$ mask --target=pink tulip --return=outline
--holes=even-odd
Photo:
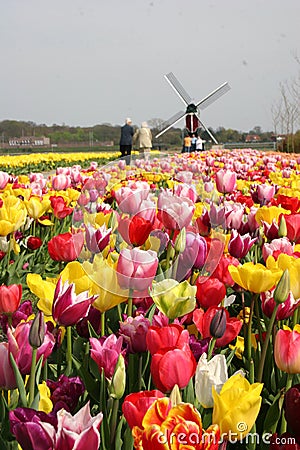
[[[127,213],[133,215],[139,212],[141,205],[142,201],[147,199],[150,189],[148,183],[140,181],[134,183],[130,183],[126,186],[119,189],[115,192],[115,197],[119,207],[122,212]]]
[[[20,322],[12,333],[12,331],[9,327],[8,331],[7,331],[9,350],[12,354],[21,373],[21,374],[25,375],[30,374],[32,355],[32,348],[29,343],[29,335],[32,321],[27,322]],[[43,344],[37,349],[37,362],[42,355],[43,357],[43,364],[49,356],[51,354],[55,344],[54,336],[48,331],[46,331]]]
[[[182,198],[172,194],[171,192],[161,192],[158,197],[158,217],[165,227],[170,230],[179,230],[189,225],[193,216],[195,208],[194,203],[190,199],[186,198]]]
[[[7,390],[14,389],[18,386],[17,385],[13,369],[10,362],[9,351],[7,342],[1,342],[0,345],[0,359],[1,363],[0,370],[0,389],[5,389]]]
[[[69,167],[57,167],[56,170],[56,175],[62,174],[65,175],[70,175],[71,172],[71,168]]]
[[[98,253],[104,250],[104,249],[109,243],[111,232],[111,228],[107,229],[105,223],[104,225],[97,229],[92,227],[93,226],[85,226],[86,230],[86,244],[88,249],[93,253]]]
[[[219,170],[216,174],[216,184],[217,190],[221,193],[231,193],[235,190],[236,186],[236,182],[237,176],[236,178],[236,173],[229,170]]]
[[[278,368],[283,371],[290,374],[300,374],[300,328],[297,324],[294,330],[286,329],[287,330],[280,329],[277,333],[275,339],[274,351],[275,361]]]
[[[131,250],[127,249],[121,250],[117,266],[117,276],[119,284],[122,289],[128,289],[140,291],[146,290],[151,284],[155,276],[158,265],[158,261],[157,254],[153,251],[150,250],[146,251],[135,248]]]
[[[186,184],[179,184],[174,187],[174,194],[182,198],[187,198],[191,200],[194,204],[197,200],[198,196],[194,186],[189,186]]]
[[[68,412],[63,409],[58,412],[57,415],[58,422],[56,438],[56,444],[55,448],[67,450],[82,449],[88,445],[88,450],[98,450],[100,443],[100,434],[99,429],[104,415],[100,413],[93,417],[90,414],[89,402],[84,406],[73,416]]]
[[[75,294],[75,284],[69,284],[67,280],[62,286],[62,281],[60,277],[55,288],[54,299],[52,307],[52,314],[53,318],[58,324],[66,327],[74,325],[81,319],[87,316],[91,305],[95,300],[97,296],[89,296],[88,291],[83,292],[78,295]]]
[[[10,178],[8,173],[1,171],[0,172],[0,190],[6,189],[5,188],[9,181],[9,177]]]
[[[119,356],[121,353],[123,341],[123,336],[117,338],[113,333],[106,338],[90,338],[89,340],[91,348],[91,357],[96,363],[98,367],[100,373],[104,370],[105,377],[108,379],[112,379]]]
[[[62,173],[57,175],[52,178],[52,185],[53,189],[58,190],[65,190],[71,186],[71,180],[69,176]]]
[[[275,186],[273,186],[266,184],[258,184],[256,193],[257,193],[258,202],[259,202],[261,206],[265,205],[270,202],[270,200],[274,197],[275,193]]]
[[[283,253],[291,256],[293,253],[293,247],[290,241],[285,237],[282,238],[274,239],[269,243],[265,243],[263,246],[262,251],[262,255],[265,262],[269,256],[272,255],[276,259],[279,254]]]

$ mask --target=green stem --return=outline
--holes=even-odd
[[[101,336],[105,336],[105,311],[101,313]]]
[[[299,305],[295,311],[294,311],[292,323],[293,323],[293,327],[294,329],[295,325],[299,324],[300,314],[300,308]]]
[[[252,338],[252,322],[255,299],[258,295],[257,293],[256,295],[252,297],[250,308],[249,320],[248,325],[247,332],[247,336],[246,357],[249,362],[250,362],[251,358],[251,352],[252,342],[251,336]]]
[[[211,359],[213,351],[215,346],[216,340],[216,338],[212,338],[209,344],[208,352],[207,361],[209,361]]]
[[[133,297],[132,299],[133,294],[133,290],[131,289],[129,289],[129,294],[127,304],[127,316],[132,316],[133,310]]]
[[[142,390],[142,378],[143,360],[143,354],[141,353],[139,354],[138,371],[138,392]]]
[[[263,344],[259,365],[257,378],[258,382],[261,382],[263,377],[263,373],[266,355],[269,342],[270,338],[273,328],[276,317],[277,312],[279,305],[280,304],[277,304],[274,309],[269,323],[265,339]]]
[[[67,330],[67,350],[66,355],[67,365],[65,373],[66,376],[68,376],[71,374],[72,370],[72,330],[71,326],[68,326],[66,332]]]
[[[112,414],[111,413],[110,428],[110,438],[111,448],[114,448],[115,437],[117,421],[119,404],[119,400],[117,399],[113,399]]]
[[[175,261],[172,269],[172,277],[176,280],[177,271],[178,269],[179,257],[179,253],[176,252],[175,254],[174,261]]]
[[[35,375],[36,365],[37,349],[38,348],[34,347],[32,349],[32,355],[31,370],[30,375],[29,394],[29,401],[28,405],[30,408],[34,400],[35,394]]]
[[[7,271],[9,270],[10,262],[11,246],[11,242],[12,240],[11,235],[10,235],[8,247],[7,256]]]
[[[171,256],[172,244],[170,240],[168,243],[167,249],[166,262],[166,270],[167,272],[170,266],[170,258]]]
[[[287,427],[287,423],[285,417],[283,409],[282,410],[281,424],[280,433],[281,435],[286,432]],[[288,374],[287,379],[285,391],[286,392],[291,388],[293,380],[293,374]]]

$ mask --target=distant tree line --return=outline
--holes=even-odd
[[[59,146],[78,144],[82,143],[83,146],[96,147],[105,142],[113,142],[114,146],[118,146],[120,137],[120,125],[100,124],[90,127],[75,127],[64,124],[60,125],[54,124],[53,125],[39,124],[29,121],[3,120],[0,124],[0,147],[5,147],[10,139],[31,136],[41,137],[42,136],[49,137],[52,145],[56,144]],[[275,139],[273,131],[263,131],[260,126],[256,126],[252,129],[247,131],[240,131],[229,128],[219,127],[215,129],[209,128],[219,143],[242,143],[249,142],[249,135],[258,137],[260,142],[269,142]],[[159,145],[161,149],[172,147],[181,147],[183,139],[183,130],[180,128],[172,128],[158,139],[153,139],[155,145]],[[148,122],[154,136],[158,133],[159,128],[163,121],[162,119],[150,119]],[[296,131],[293,135],[293,151],[300,152],[300,131]],[[210,138],[204,129],[200,133],[203,140],[210,141]],[[281,150],[292,150],[287,148],[290,138],[285,142],[281,142]]]

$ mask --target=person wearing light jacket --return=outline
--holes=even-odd
[[[152,134],[147,122],[142,122],[141,127],[137,129],[133,137],[133,142],[136,146],[140,153],[141,154],[145,155],[146,159],[150,154],[150,153],[152,146]]]

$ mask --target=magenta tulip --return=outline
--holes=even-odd
[[[129,352],[134,353],[143,352],[147,350],[146,335],[150,326],[150,321],[142,315],[139,315],[134,318],[128,317],[124,322],[120,322],[120,335],[124,337],[124,342],[127,343]]]
[[[105,377],[108,379],[112,379],[118,359],[122,349],[123,337],[117,338],[113,333],[109,337],[97,339],[98,338],[90,338],[89,342],[91,346],[91,357],[96,363],[98,367],[100,373],[104,370]]]
[[[9,328],[7,333],[8,339],[9,350],[12,354],[21,373],[24,375],[30,374],[31,365],[32,359],[32,348],[29,342],[29,335],[31,327],[32,321],[18,323],[16,328],[13,332]],[[37,349],[37,362],[42,355],[43,357],[43,364],[52,352],[55,344],[55,340],[52,334],[47,330],[45,334],[44,341],[42,345]]]
[[[158,265],[158,261],[157,254],[153,251],[150,250],[146,251],[135,248],[131,250],[127,249],[121,250],[117,265],[117,276],[119,284],[122,289],[128,289],[140,291],[146,290],[151,284],[155,276]]]
[[[7,342],[1,342],[0,345],[0,359],[1,363],[0,370],[0,389],[7,389],[5,390],[15,389],[17,386],[15,377],[13,369],[10,362],[9,351]]]
[[[245,257],[251,248],[257,240],[257,238],[251,239],[250,235],[248,233],[242,236],[236,230],[232,230],[230,239],[228,245],[228,250],[231,256],[240,259]]]
[[[81,319],[87,316],[91,305],[95,300],[97,296],[89,296],[88,291],[83,292],[76,296],[75,290],[75,286],[73,283],[69,285],[67,280],[62,286],[62,281],[59,277],[55,291],[54,295],[54,299],[52,307],[52,315],[54,319],[58,324],[66,327],[74,325]]]

